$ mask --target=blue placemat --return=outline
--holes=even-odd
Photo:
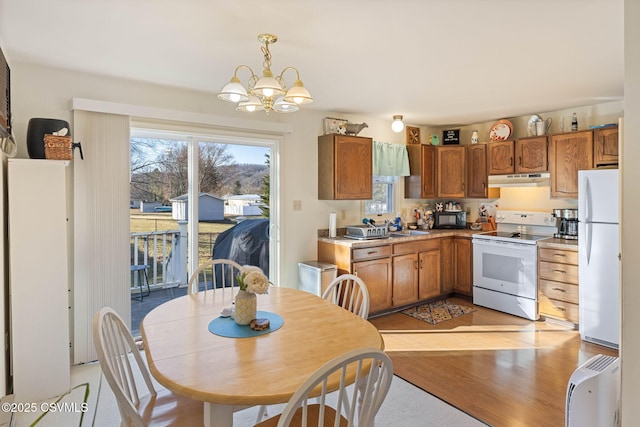
[[[249,325],[242,326],[235,323],[234,319],[230,317],[217,317],[210,322],[207,329],[212,333],[224,337],[237,338],[252,337],[267,334],[280,328],[284,322],[281,316],[277,314],[265,311],[257,311],[257,318],[267,318],[270,322],[270,328],[260,331],[252,330]]]

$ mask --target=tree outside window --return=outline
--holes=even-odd
[[[391,176],[373,176],[373,197],[371,200],[365,201],[365,214],[371,215],[380,214],[393,214],[395,209],[394,204],[395,194],[395,190],[397,182],[397,177]]]

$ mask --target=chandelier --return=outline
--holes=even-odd
[[[295,112],[299,110],[299,105],[311,103],[313,99],[308,91],[303,85],[297,69],[293,67],[287,67],[275,78],[271,69],[271,53],[268,46],[277,41],[277,36],[270,34],[259,34],[258,39],[263,45],[261,49],[264,56],[262,78],[258,77],[250,67],[246,65],[237,66],[229,83],[226,84],[218,95],[219,98],[225,101],[237,103],[237,110],[245,112],[251,112],[263,110],[268,114],[272,110],[281,113]],[[251,73],[246,88],[241,83],[237,76],[240,69],[247,69]],[[287,89],[283,76],[289,70],[295,71],[296,77],[292,87]]]

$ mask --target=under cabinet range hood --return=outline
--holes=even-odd
[[[519,174],[497,175],[488,175],[488,184],[489,188],[510,187],[531,187],[550,186],[550,172],[543,172],[539,173]]]

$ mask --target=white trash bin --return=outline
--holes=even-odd
[[[321,296],[323,291],[337,276],[337,266],[332,264],[315,261],[306,261],[298,263],[299,267],[299,289]]]

